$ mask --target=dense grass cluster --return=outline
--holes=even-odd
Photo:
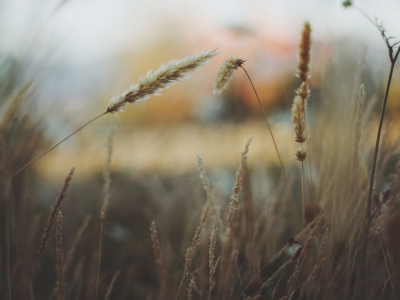
[[[363,61],[340,62],[341,57],[327,68],[323,83],[317,95],[313,98],[309,80],[312,73],[312,41],[310,24],[305,23],[300,39],[298,68],[292,72],[299,78],[299,87],[293,94],[292,116],[294,141],[300,144],[291,161],[282,161],[279,151],[285,146],[276,144],[266,113],[267,135],[275,145],[280,167],[270,168],[261,161],[254,167],[248,163],[252,148],[251,139],[244,143],[230,197],[226,197],[218,188],[218,181],[210,180],[209,171],[219,166],[209,166],[198,153],[198,174],[186,174],[177,178],[154,176],[150,174],[131,178],[122,171],[112,170],[113,150],[113,134],[108,138],[104,172],[91,178],[74,180],[79,167],[70,170],[60,188],[52,206],[37,200],[43,186],[33,168],[26,168],[48,148],[41,124],[30,117],[31,107],[27,104],[32,91],[29,87],[20,88],[3,103],[0,124],[0,199],[2,208],[0,212],[0,294],[3,299],[245,299],[394,299],[400,296],[400,242],[399,238],[400,214],[399,206],[400,184],[399,141],[390,142],[391,126],[379,121],[378,142],[373,146],[377,125],[373,111],[376,99],[366,93],[361,82]],[[154,73],[150,72],[124,93],[112,99],[106,113],[121,111],[127,103],[132,103],[156,93],[204,64],[217,53],[210,51],[163,65]],[[245,59],[233,57],[227,59],[218,76],[215,88],[219,93],[226,87],[235,70],[243,67]],[[399,51],[387,39],[382,28],[378,26],[389,49],[392,73]],[[383,105],[387,102],[392,74],[390,73]],[[307,115],[307,107],[313,107],[313,115]]]

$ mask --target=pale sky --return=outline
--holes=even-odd
[[[0,44],[3,51],[10,51],[14,54],[21,56],[41,31],[42,33],[35,46],[31,52],[42,58],[77,62],[95,60],[103,57],[112,56],[125,49],[136,48],[150,44],[163,32],[165,19],[182,26],[182,30],[191,31],[194,25],[208,30],[229,24],[239,24],[262,27],[271,35],[287,32],[297,38],[300,24],[307,20],[311,22],[315,39],[333,39],[344,35],[367,41],[367,44],[380,46],[380,34],[355,8],[343,9],[340,1],[326,0],[257,0],[253,1],[237,0],[170,0],[166,1],[154,0],[141,1],[123,0],[66,0],[64,4],[56,13],[52,13],[57,5],[55,0],[51,6],[49,1],[35,0],[6,0],[1,3],[0,17],[1,35]],[[400,28],[397,21],[400,11],[400,1],[390,0],[361,0],[354,2],[373,18],[377,16],[384,24],[390,35],[400,37]],[[48,57],[48,53],[54,51],[55,55]]]

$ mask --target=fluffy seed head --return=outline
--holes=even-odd
[[[227,85],[232,76],[233,72],[244,64],[245,60],[235,57],[229,57],[229,58],[225,60],[218,73],[215,82],[213,90],[214,94],[218,94],[222,92],[222,91]]]
[[[168,87],[179,80],[187,77],[187,74],[206,64],[213,57],[219,54],[215,50],[210,51],[203,51],[193,56],[188,56],[180,60],[171,60],[166,65],[162,64],[159,69],[154,72],[150,71],[143,77],[140,78],[137,84],[132,86],[122,94],[115,96],[110,100],[107,108],[107,112],[115,113],[123,111],[123,110],[128,103],[132,103],[147,99],[150,95],[157,94],[161,90]]]
[[[303,143],[307,140],[306,129],[305,107],[306,103],[301,97],[297,95],[294,100],[292,107],[292,117],[291,119],[294,125],[294,133],[295,137],[294,139],[296,142]]]

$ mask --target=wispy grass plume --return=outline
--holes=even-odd
[[[112,113],[121,112],[129,103],[133,103],[147,99],[150,95],[157,94],[161,90],[168,87],[181,79],[186,78],[188,73],[196,70],[207,63],[210,59],[218,54],[215,49],[211,51],[203,51],[193,56],[188,56],[180,60],[172,60],[166,64],[162,64],[159,69],[154,72],[150,71],[145,76],[140,78],[137,84],[132,86],[123,93],[110,99],[107,109],[107,113]]]
[[[228,215],[227,220],[227,232],[228,232],[230,228],[230,224],[233,219],[235,212],[237,208],[237,205],[239,194],[242,188],[243,173],[247,162],[247,155],[249,150],[249,146],[252,140],[251,138],[250,138],[247,143],[244,150],[241,155],[241,161],[239,169],[237,172],[235,186],[234,186],[229,207]]]

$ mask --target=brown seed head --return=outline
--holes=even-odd
[[[306,129],[305,107],[304,105],[305,103],[301,97],[300,96],[296,96],[293,103],[292,108],[292,117],[291,119],[294,125],[294,129],[295,137],[294,139],[296,142],[303,143],[307,140]]]
[[[311,29],[310,25],[307,21],[304,25],[303,29],[300,43],[299,48],[299,61],[296,75],[299,79],[301,82],[305,82],[308,80],[309,74],[310,69],[309,68],[310,59],[311,41]]]
[[[307,151],[303,149],[300,146],[295,152],[295,158],[300,161],[304,161],[307,157]]]

